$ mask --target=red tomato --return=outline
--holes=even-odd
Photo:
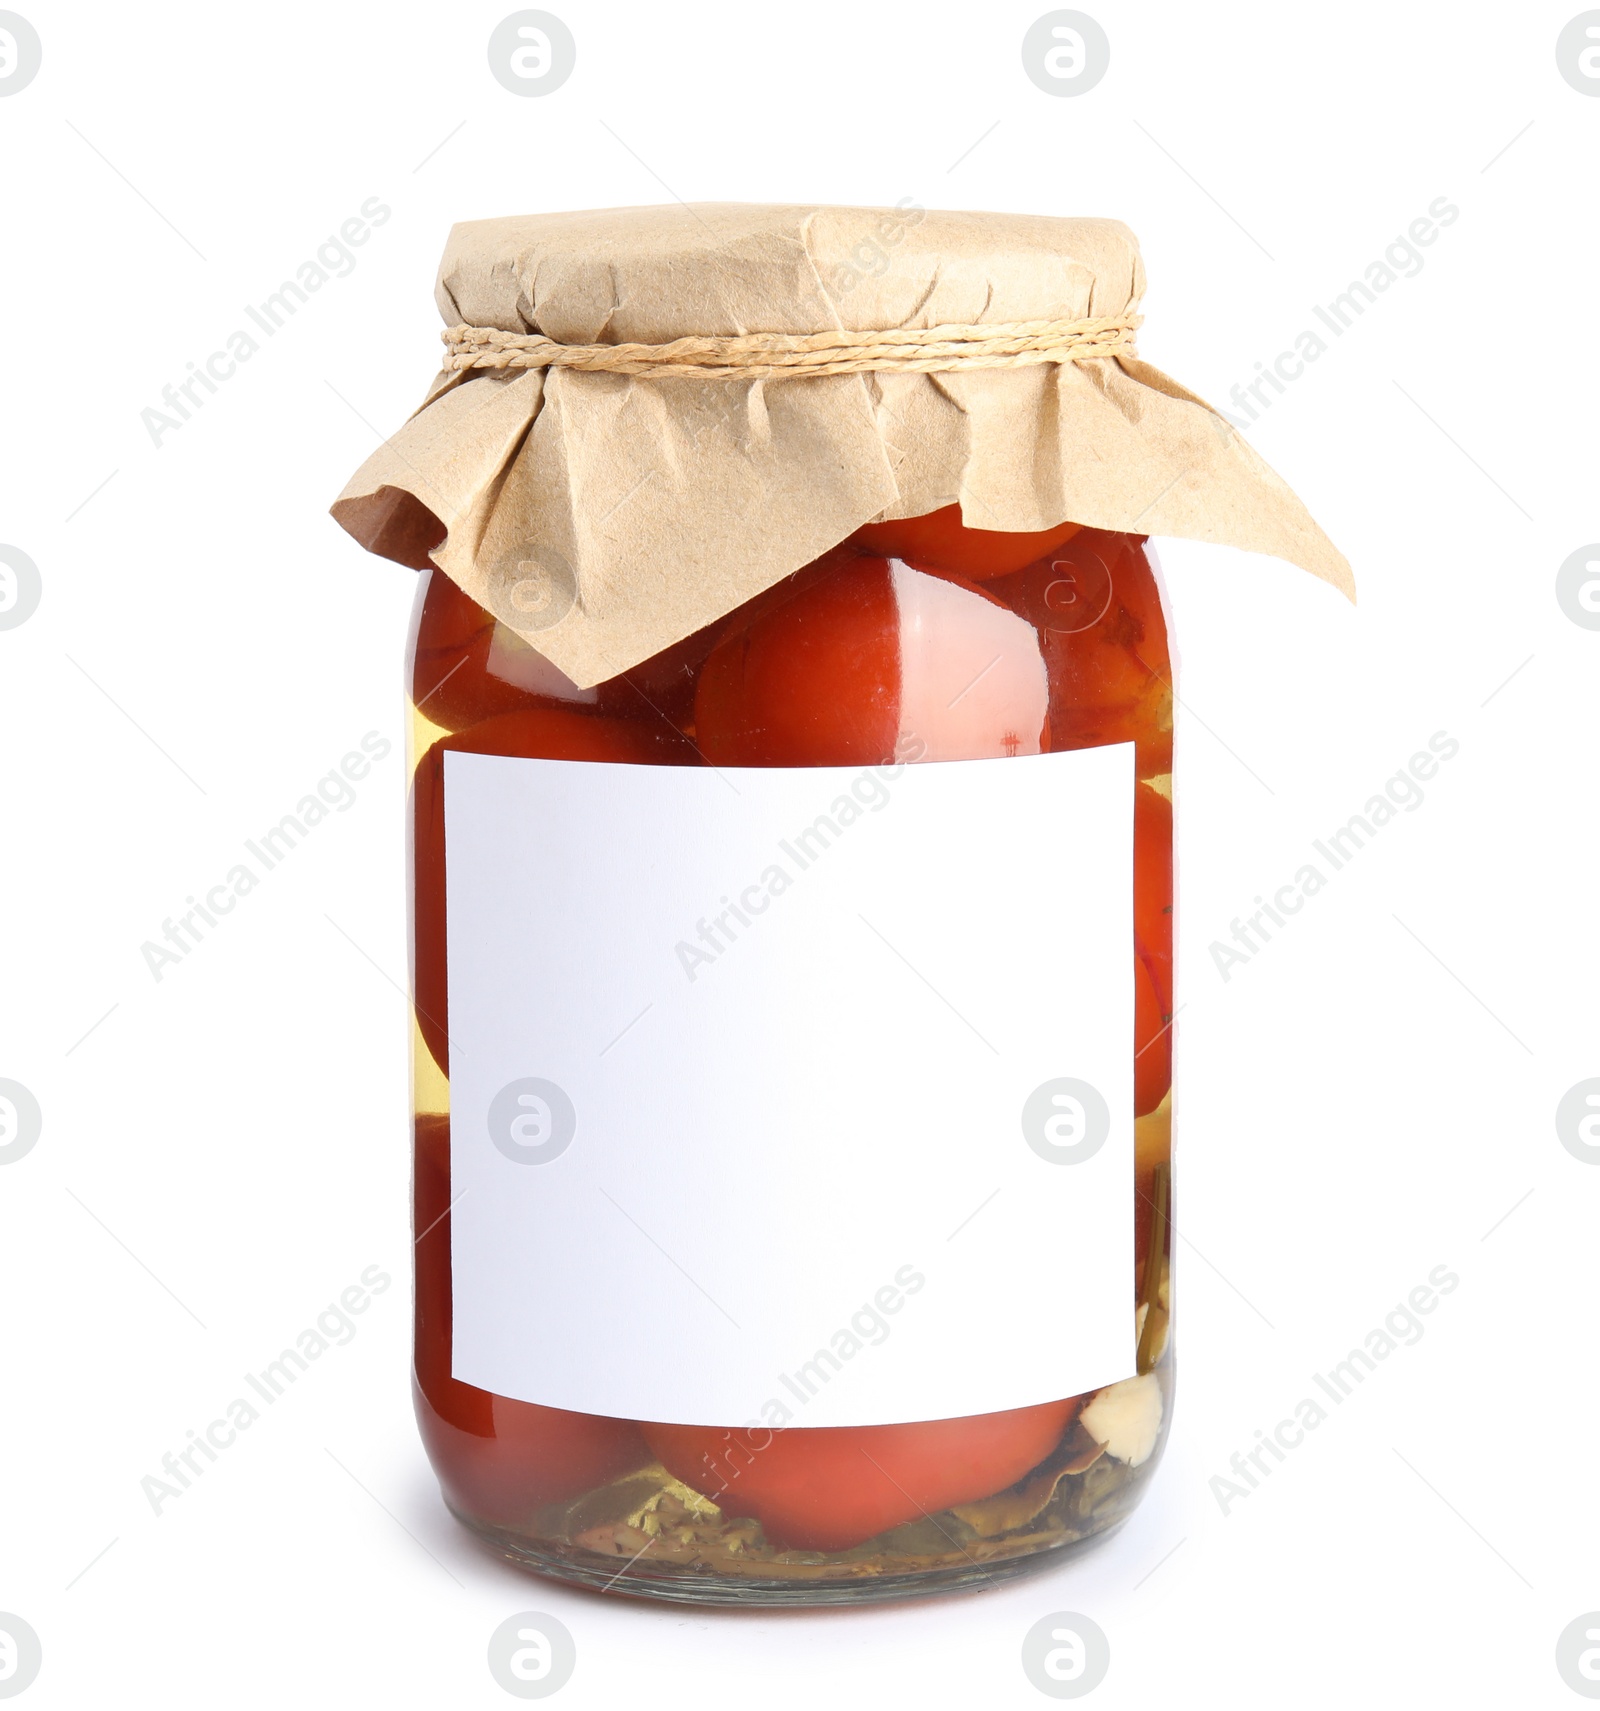
[[[467,644],[483,629],[492,627],[496,621],[492,614],[475,602],[444,573],[435,569],[423,572],[425,587],[422,594],[422,609],[415,619],[417,650],[458,648]],[[425,677],[420,659],[416,662],[415,687],[422,694]]]
[[[555,708],[537,708],[490,718],[465,731],[439,739],[419,761],[412,789],[415,916],[412,941],[413,990],[418,1024],[429,1049],[442,1071],[448,1074],[443,753],[448,750],[529,758],[650,764],[692,764],[696,758],[691,744],[662,719],[647,723]]]
[[[1135,786],[1134,853],[1134,927],[1136,938],[1152,961],[1152,970],[1162,1008],[1170,1013],[1172,996],[1173,924],[1173,817],[1171,801],[1146,783]]]
[[[701,674],[695,717],[696,742],[710,764],[735,766],[877,765],[896,759],[954,760],[1041,752],[1049,688],[1037,639],[1029,625],[979,589],[880,558],[833,555],[769,591],[730,621]]]
[[[415,1394],[419,1425],[430,1460],[452,1507],[486,1523],[510,1528],[525,1527],[531,1511],[542,1504],[569,1500],[647,1464],[652,1456],[636,1426],[630,1422],[525,1403],[474,1391],[487,1404],[492,1424],[486,1436],[459,1427],[421,1391],[420,1380]],[[472,1389],[451,1381],[451,1388]]]
[[[1140,945],[1135,948],[1135,1116],[1143,1116],[1154,1110],[1168,1090],[1171,1080],[1171,1018],[1158,991],[1152,960]]]
[[[576,1496],[646,1463],[651,1455],[637,1428],[630,1422],[550,1408],[496,1396],[451,1377],[452,1338],[449,1199],[449,1119],[441,1115],[416,1119],[415,1207],[416,1251],[416,1405],[420,1429],[450,1503],[480,1520],[507,1527],[525,1523],[532,1507]]]
[[[1173,995],[1173,897],[1172,806],[1168,798],[1142,781],[1135,786],[1133,919],[1135,946],[1135,988],[1136,1002],[1135,1115],[1142,1116],[1155,1108],[1170,1086]]]
[[[954,574],[973,582],[1017,571],[1074,534],[1080,525],[1065,522],[1045,531],[1019,532],[970,528],[962,525],[960,506],[951,505],[923,516],[864,526],[845,543],[871,555],[901,559],[920,569]]]
[[[899,729],[899,693],[897,615],[888,567],[883,560],[863,558],[810,565],[732,618],[701,673],[696,700],[696,742],[712,765],[761,766],[869,765],[892,761]]]
[[[598,687],[600,708],[643,720],[653,714],[682,731],[692,733],[698,677],[717,639],[720,625],[714,624],[701,629]]]
[[[1040,630],[1051,686],[1050,747],[1057,750],[1132,740],[1140,744],[1139,769],[1144,777],[1171,769],[1171,665],[1159,592],[1140,537],[1084,528],[1068,542],[1017,573],[989,584],[990,589]]]
[[[654,1454],[676,1478],[717,1502],[727,1513],[759,1519],[769,1539],[781,1548],[831,1551],[848,1549],[888,1529],[997,1492],[1016,1482],[1049,1454],[1079,1410],[1082,1399],[1076,1398],[985,1415],[887,1426],[753,1430],[644,1423],[641,1429]]]
[[[582,689],[461,590],[441,572],[431,572],[417,631],[411,689],[414,705],[432,722],[454,732],[497,715],[545,706],[596,706],[601,699],[598,689]]]
[[[1154,1109],[1171,1084],[1171,1023],[1173,1011],[1173,908],[1172,807],[1168,799],[1142,782],[1136,786],[1135,821],[1134,925],[1136,953],[1136,1116]]]

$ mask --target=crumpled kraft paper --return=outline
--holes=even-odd
[[[918,515],[958,501],[968,527],[1041,531],[1067,519],[1098,528],[1205,540],[1278,556],[1354,594],[1349,567],[1292,492],[1217,412],[1140,358],[1122,355],[1087,362],[930,374],[886,372],[762,381],[639,378],[568,370],[441,372],[419,411],[360,468],[333,506],[334,518],[368,549],[419,567],[430,561],[583,687],[610,678],[732,610],[872,520]],[[564,343],[664,342],[683,336],[859,330],[1115,315],[1138,303],[1146,281],[1134,235],[1120,221],[930,210],[703,204],[562,213],[468,222],[451,231],[435,292],[445,322],[541,334]]]

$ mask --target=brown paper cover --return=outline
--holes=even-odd
[[[1215,542],[1278,556],[1353,594],[1350,568],[1288,487],[1214,409],[1138,357],[1122,355],[1085,362],[924,374],[887,372],[771,380],[652,379],[568,370],[441,372],[420,410],[364,463],[332,507],[335,518],[367,548],[418,567],[430,561],[583,687],[610,678],[730,611],[871,521],[920,514],[957,502],[969,527],[1029,531],[1070,520],[1094,527]],[[469,222],[451,230],[435,293],[444,322],[543,335],[566,344],[663,343],[683,336],[877,329],[1113,316],[1139,304],[1146,280],[1134,235],[1120,221],[933,210],[708,204],[560,213]]]

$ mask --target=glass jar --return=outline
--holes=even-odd
[[[1170,1189],[1172,968],[1172,671],[1160,585],[1143,537],[1066,525],[1035,535],[966,529],[955,508],[870,527],[713,624],[611,681],[580,689],[436,570],[422,572],[408,666],[414,774],[412,851],[415,1138],[416,1405],[424,1439],[450,1509],[514,1561],[589,1587],[699,1603],[838,1604],[979,1585],[1057,1560],[1117,1526],[1137,1503],[1162,1451],[1172,1406]],[[1134,772],[1131,1038],[1134,1120],[1129,1296],[1137,1369],[1096,1391],[987,1414],[853,1426],[689,1425],[576,1412],[492,1393],[453,1376],[452,1209],[443,755],[447,753],[715,769],[945,766],[1127,744]],[[921,1287],[905,1266],[878,1304]],[[1061,1301],[1062,1335],[1071,1335],[1073,1302]],[[693,1362],[692,1346],[662,1356]]]

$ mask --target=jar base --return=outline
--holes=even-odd
[[[693,1606],[797,1609],[883,1603],[956,1592],[982,1590],[1066,1563],[1111,1537],[1125,1523],[1125,1514],[1096,1532],[1014,1556],[904,1572],[876,1572],[865,1565],[819,1564],[811,1571],[794,1564],[780,1577],[707,1572],[686,1564],[650,1565],[646,1553],[615,1567],[611,1559],[573,1547],[543,1545],[479,1521],[450,1506],[457,1520],[507,1561],[545,1577],[599,1593]]]

